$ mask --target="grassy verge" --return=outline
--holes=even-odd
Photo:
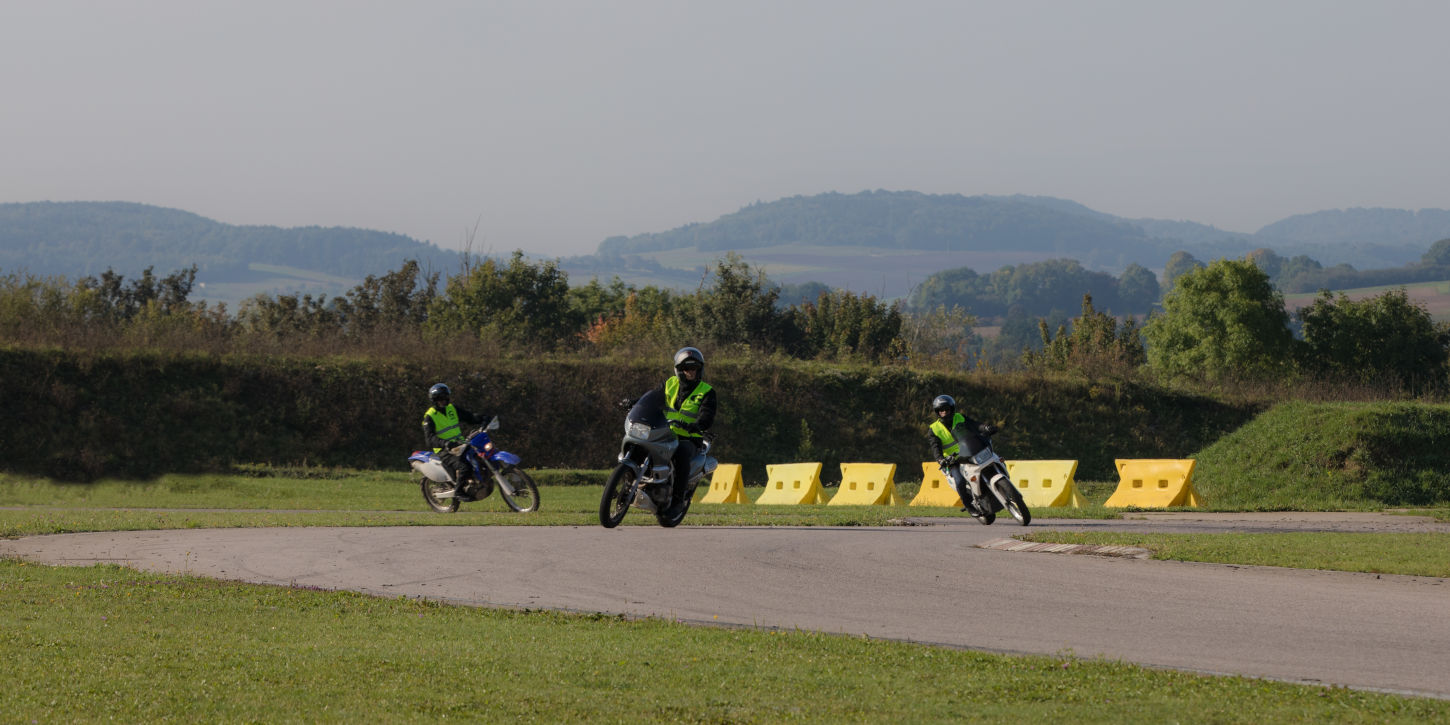
[[[1450,533],[1310,533],[1302,532],[1275,534],[1151,534],[1091,532],[1042,531],[1019,537],[1029,541],[1097,545],[1126,545],[1149,549],[1157,559],[1271,566],[1450,578]]]
[[[600,485],[549,485],[551,481],[571,483],[605,478],[606,472],[570,471],[531,472],[540,486],[540,511],[522,515],[509,512],[498,496],[466,504],[456,514],[437,514],[427,511],[416,483],[404,473],[336,472],[329,474],[254,476],[163,476],[152,482],[99,481],[91,484],[58,484],[48,480],[0,474],[0,506],[24,507],[18,510],[0,510],[0,537],[98,530],[258,526],[479,525],[597,525]],[[910,516],[967,517],[955,508],[909,506],[747,505],[698,503],[708,490],[701,488],[685,522],[690,525],[752,526],[891,526]],[[1083,509],[1050,509],[1034,512],[1034,517],[1113,518],[1120,512],[1096,506]],[[652,515],[633,510],[624,525],[656,525]],[[920,484],[908,482],[897,487],[898,497],[909,504]],[[763,493],[763,488],[746,488],[747,497],[753,501]]]
[[[7,664],[7,685],[0,689],[0,710],[13,722],[94,721],[435,721],[445,718],[494,721],[925,722],[969,719],[1063,722],[1426,722],[1450,719],[1450,702],[1169,671],[1070,657],[1015,657],[822,634],[700,628],[665,621],[452,607],[417,601],[146,574],[119,567],[53,568],[0,560],[0,656]],[[459,672],[470,685],[457,687]]]
[[[1415,506],[1443,506],[1450,501],[1450,405],[1397,402],[1369,403],[1314,403],[1296,401],[1279,404],[1195,454],[1194,486],[1211,507],[1245,510],[1336,510]]]

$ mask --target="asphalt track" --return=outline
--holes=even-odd
[[[425,597],[470,605],[617,613],[717,625],[810,630],[1010,653],[1059,654],[1117,659],[1153,666],[1450,698],[1450,579],[1006,551],[977,546],[1023,530],[1007,521],[986,528],[968,519],[922,519],[900,527],[619,527],[427,527],[207,529],[55,535],[0,541],[0,555],[65,566],[112,562],[144,569],[261,583],[351,590],[385,596]],[[1166,514],[1119,521],[1042,521],[1030,527],[1146,531],[1450,531],[1426,518],[1365,514]]]

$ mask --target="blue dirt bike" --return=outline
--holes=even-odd
[[[420,475],[420,484],[424,500],[434,511],[442,513],[456,512],[463,501],[478,501],[490,496],[496,484],[504,503],[515,512],[527,513],[538,510],[539,498],[537,486],[528,474],[517,467],[521,459],[516,455],[496,448],[488,432],[498,429],[498,418],[494,417],[486,426],[470,433],[459,447],[453,450],[472,466],[473,477],[460,488],[437,455],[430,451],[415,451],[409,458],[412,469]]]

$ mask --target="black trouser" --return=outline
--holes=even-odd
[[[672,458],[674,473],[672,492],[675,499],[679,498],[685,489],[689,478],[692,460],[696,453],[697,448],[693,439],[680,437]]]
[[[437,454],[441,462],[451,473],[456,483],[461,483],[467,475],[471,474],[471,468],[469,464],[459,456],[455,455],[447,448],[443,448]]]

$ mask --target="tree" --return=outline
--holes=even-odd
[[[1450,266],[1450,238],[1446,238],[1438,241],[1432,244],[1430,248],[1422,258],[1422,264],[1427,265],[1435,265]]]
[[[1123,313],[1148,311],[1161,299],[1162,291],[1157,278],[1151,271],[1133,262],[1125,268],[1118,281],[1118,295]]]
[[[1164,275],[1164,285],[1171,289],[1178,278],[1189,271],[1202,268],[1204,265],[1191,254],[1185,251],[1179,251],[1170,256],[1165,266]]]
[[[859,295],[845,290],[820,294],[815,302],[792,306],[790,317],[802,334],[802,355],[838,359],[858,357],[875,362],[905,351],[906,345],[901,339],[903,320],[897,306],[883,303],[868,295]]]
[[[1268,275],[1247,259],[1234,260],[1220,259],[1203,268],[1182,273],[1164,299],[1164,314],[1149,321],[1145,327],[1148,363],[1155,371],[1172,378],[1221,380],[1230,379],[1273,379],[1292,371],[1293,340],[1281,294],[1271,285]]]
[[[775,307],[780,289],[769,283],[763,272],[755,270],[736,253],[731,252],[724,259],[716,260],[714,284],[697,292],[693,313],[693,332],[702,339],[707,339],[719,344],[750,344],[768,351],[780,348],[787,342],[787,326],[783,314]]]
[[[422,274],[418,260],[407,260],[401,268],[380,277],[368,275],[363,282],[346,293],[344,297],[334,298],[333,304],[337,311],[345,332],[356,335],[380,329],[392,332],[417,329],[426,321],[428,309],[436,295],[439,273]]]
[[[1346,379],[1369,383],[1392,381],[1412,391],[1445,384],[1447,371],[1447,347],[1450,343],[1450,327],[1435,323],[1426,309],[1410,301],[1406,291],[1402,288],[1355,302],[1342,293],[1336,297],[1326,290],[1309,306],[1299,311],[1298,316],[1303,324],[1304,345],[1301,349],[1300,364],[1309,373],[1320,377]]]
[[[1066,325],[1060,325],[1054,338],[1045,319],[1039,321],[1039,331],[1044,348],[1039,352],[1029,350],[1024,355],[1024,363],[1030,368],[1077,372],[1091,379],[1130,375],[1145,362],[1145,355],[1140,333],[1135,321],[1130,316],[1121,325],[1113,316],[1097,311],[1094,307],[1091,295],[1083,295],[1081,315],[1071,321],[1071,332]]]
[[[93,292],[92,296],[99,308],[92,311],[106,320],[114,322],[131,320],[151,307],[163,314],[176,314],[188,312],[192,309],[188,299],[195,282],[197,267],[193,265],[187,269],[177,271],[159,280],[153,275],[153,267],[146,267],[140,278],[132,280],[128,286],[124,284],[125,277],[108,268],[99,278],[87,277],[77,283],[80,290]]]
[[[976,318],[959,307],[939,306],[929,312],[909,315],[903,320],[903,334],[913,360],[943,359],[952,361],[958,368],[965,365],[972,350],[981,345],[973,328],[977,323]]]
[[[492,257],[470,266],[460,275],[448,279],[444,295],[434,299],[429,307],[426,329],[431,334],[445,339],[452,335],[470,335],[485,338],[495,337],[509,343],[549,348],[575,338],[585,325],[571,309],[567,277],[553,260],[536,265],[525,261],[522,251],[515,251],[506,267]]]

